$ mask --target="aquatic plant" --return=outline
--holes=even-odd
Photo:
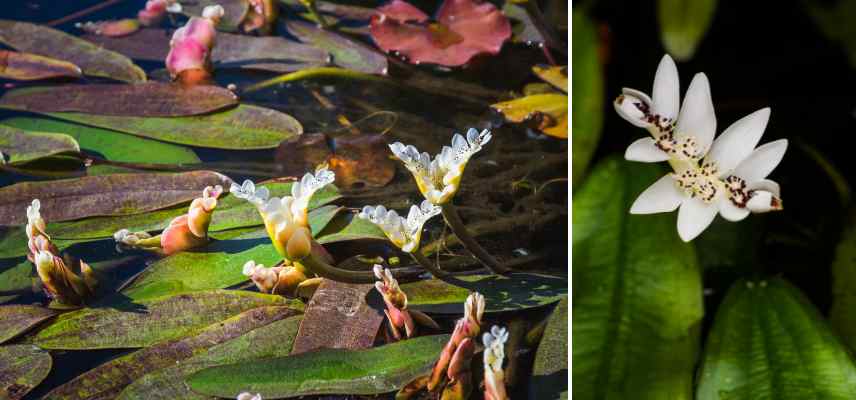
[[[503,363],[505,356],[505,345],[508,340],[509,333],[506,329],[494,325],[489,332],[484,333],[483,338],[484,351],[483,355],[484,367],[484,394],[485,400],[506,400],[509,398],[506,392],[505,383],[505,376],[503,368]]]
[[[373,268],[374,273],[379,281],[374,283],[377,290],[383,297],[386,307],[384,311],[387,318],[389,329],[394,340],[400,340],[404,338],[411,338],[417,335],[419,326],[427,327],[431,329],[440,329],[435,321],[427,315],[417,310],[408,309],[407,295],[401,289],[397,281],[390,271],[390,270],[376,264]]]
[[[201,17],[191,17],[184,27],[177,29],[174,33],[170,42],[170,50],[165,61],[166,67],[173,79],[185,84],[195,84],[207,82],[211,80],[213,72],[211,61],[211,52],[215,44],[217,24],[224,14],[224,9],[218,5],[206,6]]]

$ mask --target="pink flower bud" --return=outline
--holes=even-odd
[[[211,65],[210,54],[215,43],[216,33],[215,26],[224,13],[221,6],[209,6],[204,9],[202,17],[192,17],[185,26],[176,30],[170,43],[171,48],[166,58],[166,66],[172,78],[180,80],[184,83],[195,84],[209,79],[213,69]],[[183,74],[194,77],[191,81],[188,77],[182,78]]]

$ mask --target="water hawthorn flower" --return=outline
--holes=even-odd
[[[679,111],[679,81],[677,69],[672,59],[667,54],[661,61],[656,72],[652,97],[633,89],[626,88],[613,104],[619,115],[636,126],[647,129],[652,137],[637,140],[628,147],[624,157],[632,161],[651,162],[668,161],[674,171],[657,181],[637,198],[629,211],[634,214],[648,214],[674,211],[679,208],[677,228],[682,241],[690,241],[704,231],[718,214],[730,221],[740,221],[751,212],[758,213],[783,209],[778,184],[766,178],[782,159],[787,147],[787,139],[777,140],[755,148],[764,133],[770,114],[769,107],[759,110],[739,120],[730,126],[715,140],[716,120],[707,77],[703,73],[695,74]]]
[[[505,355],[505,345],[509,335],[506,329],[497,326],[493,326],[490,332],[486,332],[483,336],[484,354],[483,353],[484,367],[484,383],[485,381],[484,396],[485,400],[508,400],[508,396],[506,392],[504,372],[502,366]]]
[[[170,50],[165,60],[166,67],[173,80],[177,80],[185,84],[195,84],[209,81],[213,73],[213,68],[211,62],[211,52],[215,43],[216,33],[215,27],[224,14],[224,9],[218,5],[213,5],[203,8],[202,17],[191,17],[185,26],[176,30],[170,42]]]
[[[250,259],[243,267],[243,274],[251,279],[262,293],[276,294],[291,297],[298,297],[310,298],[311,294],[320,282],[320,278],[308,278],[314,275],[298,262],[291,263],[290,265],[281,265],[267,268]]]
[[[48,251],[54,254],[58,254],[59,252],[55,245],[51,241],[46,232],[46,222],[42,217],[40,211],[41,205],[39,199],[34,199],[28,207],[26,211],[27,219],[27,223],[25,230],[28,240],[28,258],[31,262],[35,262],[36,255],[41,251]]]
[[[208,230],[213,213],[217,205],[217,200],[224,190],[220,185],[206,187],[203,191],[201,198],[197,198],[192,201],[186,214],[175,218],[161,234],[153,237],[145,231],[131,232],[127,229],[122,229],[113,234],[116,242],[122,245],[146,249],[160,249],[164,254],[168,255],[202,246],[208,243]]]
[[[386,269],[379,265],[374,265],[373,272],[379,281],[375,283],[375,287],[382,296],[386,305],[385,313],[388,319],[390,331],[395,340],[402,340],[402,330],[405,338],[413,338],[417,333],[417,328],[419,325],[433,329],[440,329],[434,320],[425,314],[416,310],[411,310],[407,308],[408,301],[407,296],[401,289],[397,281],[393,276],[389,269]]]
[[[420,191],[427,200],[436,205],[441,205],[450,201],[458,190],[464,169],[470,158],[489,142],[492,136],[490,131],[486,129],[480,132],[470,127],[465,137],[459,134],[455,134],[452,139],[452,147],[444,146],[439,154],[432,160],[427,152],[420,153],[416,147],[398,142],[394,143],[389,146],[394,155],[403,162],[405,166],[413,175]]]
[[[398,215],[396,211],[386,209],[383,205],[373,206],[365,206],[357,216],[367,220],[378,226],[392,243],[404,251],[410,253],[418,251],[423,227],[428,220],[442,212],[441,208],[425,199],[419,206],[412,205],[406,218]]]

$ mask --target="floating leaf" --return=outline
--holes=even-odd
[[[382,230],[374,224],[364,219],[356,218],[354,213],[344,213],[336,216],[330,222],[316,237],[317,242],[321,244],[325,244],[344,241],[357,240],[387,240]]]
[[[13,90],[5,93],[0,99],[0,108],[40,113],[59,112],[77,112],[102,115],[145,117],[162,117],[185,116],[209,113],[237,105],[237,97],[231,91],[217,86],[205,85],[184,86],[176,84],[149,82],[135,85],[119,84],[97,84],[30,87]]]
[[[698,46],[711,24],[717,5],[717,0],[657,0],[658,21],[660,26],[660,36],[667,53],[679,61],[686,61],[692,58]]]
[[[94,115],[74,113],[47,113],[53,117],[68,120],[84,124],[169,142],[200,147],[245,150],[275,148],[281,141],[302,133],[303,129],[299,122],[289,115],[272,109],[243,104],[233,109],[209,115],[178,117],[139,117]]]
[[[248,13],[250,4],[249,0],[195,0],[191,1],[178,1],[181,5],[181,12],[190,17],[200,17],[205,7],[213,5],[219,5],[224,8],[224,13],[217,26],[217,30],[230,31],[237,31]]]
[[[0,346],[0,398],[4,399],[17,400],[22,398],[47,377],[51,369],[52,361],[49,353],[31,345],[11,345],[9,346]]]
[[[395,163],[388,155],[388,145],[382,134],[371,134],[343,135],[331,138],[322,133],[300,135],[281,143],[276,152],[275,158],[284,174],[299,176],[307,170],[312,170],[318,165],[326,163],[336,176],[336,184],[345,188],[354,186],[383,187],[395,177]]]
[[[6,126],[0,125],[0,154],[2,154],[0,163],[18,164],[57,154],[68,152],[79,152],[78,143],[70,136],[63,134],[27,131]]]
[[[19,80],[36,80],[63,77],[68,77],[77,78],[83,75],[80,68],[71,63],[47,57],[40,56],[35,54],[15,52],[6,50],[0,50],[0,78]]]
[[[491,3],[474,0],[445,0],[437,11],[436,21],[429,21],[428,15],[412,5],[402,0],[394,0],[388,4],[377,9],[378,15],[372,17],[370,23],[371,36],[380,48],[387,52],[396,51],[406,57],[406,61],[414,64],[429,63],[452,67],[464,65],[477,55],[482,54],[495,55],[499,53],[505,41],[511,37],[511,26],[509,21],[499,9]]]
[[[533,72],[541,79],[568,94],[568,85],[567,66],[549,66],[537,65],[532,67]]]
[[[206,186],[221,185],[228,187],[230,180],[221,174],[208,171],[196,171],[187,173],[163,174],[148,173],[99,176],[50,181],[24,182],[0,188],[0,225],[20,225],[26,222],[26,210],[33,199],[40,199],[42,216],[48,221],[63,221],[91,216],[132,214],[164,208],[196,198]]]
[[[513,273],[506,277],[495,275],[472,275],[456,277],[463,282],[456,286],[437,279],[431,279],[402,284],[401,288],[408,296],[408,306],[426,312],[448,314],[462,314],[464,301],[471,292],[477,291],[485,296],[486,311],[495,312],[525,309],[542,306],[556,302],[567,296],[568,284],[567,280],[553,276],[525,273]]]
[[[629,214],[630,205],[647,184],[662,176],[662,169],[655,165],[631,163],[614,156],[598,164],[573,198],[573,317],[573,398],[692,399],[693,368],[698,354],[698,334],[703,312],[702,285],[699,267],[692,244],[681,241],[675,233],[674,217],[666,214],[638,216]]]
[[[76,37],[55,29],[25,22],[6,20],[0,20],[0,42],[22,52],[27,52],[73,63],[81,68],[86,75],[103,77],[133,83],[146,81],[145,72],[123,55],[107,50]]]
[[[576,186],[584,177],[600,138],[604,117],[603,113],[604,101],[604,86],[601,66],[598,60],[598,37],[596,28],[592,20],[580,11],[573,11],[573,35],[571,77],[574,94],[572,105],[572,131],[571,135],[572,161],[572,185]]]
[[[5,306],[0,306],[0,319],[3,323],[0,326],[0,344],[14,338],[55,314],[55,312],[49,309],[43,307],[27,305],[7,305]]]
[[[300,304],[277,296],[241,291],[212,290],[145,299],[138,302],[128,301],[78,310],[61,315],[38,333],[32,342],[42,348],[75,350],[94,349],[147,347],[161,341],[177,339],[198,333],[204,327],[257,307],[282,305],[300,309]]]
[[[112,161],[136,163],[191,164],[200,162],[194,151],[188,148],[158,141],[134,136],[119,132],[47,118],[15,117],[0,121],[1,124],[30,131],[49,132],[66,134],[75,139],[84,153],[100,157]],[[88,171],[88,175],[96,175],[91,166]]]
[[[549,135],[560,138],[568,138],[568,96],[561,94],[554,93],[552,94],[537,94],[495,104],[490,106],[502,113],[508,121],[519,123],[533,121],[538,129]]]
[[[375,286],[371,284],[351,284],[324,279],[317,289],[306,307],[303,320],[291,354],[298,354],[322,348],[349,349],[362,349],[371,347],[384,318],[382,299],[374,293],[372,305],[367,302],[367,297],[374,292]]]
[[[533,367],[532,378],[529,385],[530,391],[530,398],[548,400],[568,398],[568,333],[568,299],[564,298],[556,307],[549,319],[536,353]]]
[[[23,255],[21,257],[0,259],[0,303],[7,301],[22,294],[32,293],[33,289],[33,276],[35,276],[35,269],[32,263],[27,260]],[[23,254],[26,254],[26,245]]]
[[[122,400],[140,399],[155,400],[171,400],[175,399],[194,400],[206,400],[210,397],[200,395],[191,391],[185,380],[190,374],[210,367],[266,358],[289,356],[302,316],[286,318],[255,329],[241,336],[213,346],[206,351],[177,365],[150,373],[137,380],[124,389],[117,399]]]
[[[450,335],[436,335],[416,338],[365,350],[326,349],[287,357],[267,359],[210,368],[196,373],[187,380],[190,386],[195,392],[222,397],[234,397],[242,391],[258,392],[265,400],[316,394],[355,394],[369,395],[395,391],[416,377],[428,372]]]
[[[847,399],[856,397],[856,369],[847,349],[831,331],[817,310],[799,290],[779,277],[768,281],[755,282],[740,280],[734,284],[720,305],[706,345],[696,396],[700,400],[725,399],[731,400],[750,399],[805,399],[812,398]]]
[[[197,335],[175,340],[166,341],[111,360],[96,367],[52,390],[46,397],[52,399],[63,399],[68,400],[113,397],[135,380],[150,372],[176,365],[197,354],[205,352],[207,348],[238,337],[255,329],[294,315],[296,311],[287,307],[260,307],[243,312],[233,317],[215,323],[201,330]]]
[[[386,56],[363,44],[352,40],[335,32],[322,29],[313,24],[294,20],[289,20],[287,24],[288,31],[303,42],[325,50],[332,55],[332,63],[343,68],[366,73],[385,75],[388,69],[388,64]]]

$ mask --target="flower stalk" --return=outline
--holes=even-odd
[[[453,204],[447,203],[442,206],[442,213],[447,224],[455,235],[459,238],[464,247],[471,253],[486,267],[494,273],[503,275],[511,272],[511,270],[501,264],[478,243],[470,234]]]

